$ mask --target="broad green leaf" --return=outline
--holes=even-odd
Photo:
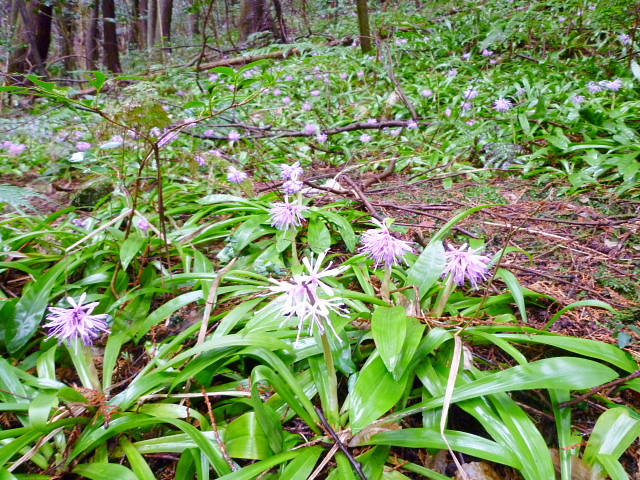
[[[239,226],[233,236],[234,243],[232,244],[235,253],[238,253],[253,241],[265,235],[265,234],[273,232],[273,228],[267,228],[262,225],[268,221],[268,215],[256,215],[251,217]]]
[[[625,407],[616,407],[608,410],[601,415],[598,419],[584,451],[583,460],[590,465],[596,466],[600,455],[610,455],[617,460],[629,447],[637,438],[640,434],[640,420],[632,417]]]
[[[139,253],[147,241],[148,240],[137,235],[137,233],[132,233],[124,242],[120,248],[120,260],[122,265],[122,269],[125,270],[127,269],[130,263]]]
[[[445,430],[445,434],[449,443],[454,450],[486,460],[518,468],[522,465],[520,459],[507,449],[492,441],[469,433],[450,430]],[[374,435],[367,443],[371,445],[388,445],[398,447],[448,449],[438,429],[416,428],[404,429],[384,432]]]
[[[511,272],[500,267],[497,271],[497,276],[501,278],[507,285],[517,305],[521,315],[522,321],[526,323],[528,321],[525,302],[522,287],[518,281],[517,277]]]
[[[241,469],[223,476],[218,480],[252,480],[260,474],[275,466],[297,457],[303,454],[306,454],[306,450],[311,449],[322,451],[322,447],[309,447],[285,452],[247,466]]]
[[[99,91],[101,90],[104,84],[106,79],[106,75],[102,72],[98,71],[90,71],[92,72],[87,72],[93,74],[95,79],[93,79],[87,74],[85,74],[86,77],[91,84]]]
[[[375,309],[371,319],[371,328],[374,340],[381,358],[387,369],[393,376],[397,380],[399,376],[396,371],[400,360],[400,356],[405,340],[407,325],[407,318],[404,306],[384,307],[377,306]]]
[[[597,386],[613,380],[618,377],[617,373],[612,369],[597,362],[580,358],[566,357],[556,357],[509,368],[455,389],[452,399],[452,403],[476,397],[497,393],[517,390],[536,389],[562,388],[572,390],[580,390]],[[393,415],[392,418],[415,413],[426,408],[434,408],[442,406],[444,402],[444,397],[440,396],[412,406]]]
[[[280,477],[280,480],[300,480],[308,478],[323,450],[320,449],[307,448],[309,449],[304,449],[303,453],[289,463]]]
[[[203,299],[203,293],[201,289],[197,291],[191,291],[183,294],[170,300],[154,311],[145,319],[136,333],[136,337],[139,338],[147,334],[152,327],[163,321],[179,309],[189,304],[197,301]]]
[[[482,205],[475,207],[469,209],[456,215],[450,220],[442,227],[431,237],[430,244],[432,243],[441,242],[445,239],[449,232],[455,225],[468,216],[474,213],[483,209],[492,207],[501,206],[501,204],[490,204],[486,205]]]
[[[55,87],[55,83],[53,82],[45,82],[38,79],[38,76],[34,75],[27,75],[27,78],[33,82],[36,85],[49,92],[53,93]]]
[[[72,473],[94,480],[112,480],[116,479],[121,480],[144,480],[138,478],[134,472],[122,465],[110,463],[94,463],[90,464],[81,464],[76,466],[72,471]]]
[[[631,62],[631,69],[633,74],[636,79],[636,80],[640,81],[640,66],[635,59],[632,59]]]
[[[8,319],[5,328],[5,344],[10,353],[14,353],[24,346],[31,338],[36,331],[39,325],[42,320],[48,305],[49,297],[51,291],[58,282],[58,278],[67,267],[70,271],[73,267],[65,262],[59,262],[42,276],[35,281],[28,284],[23,291],[20,299],[15,307],[15,313],[13,317]]]
[[[625,469],[618,460],[615,455],[607,454],[600,454],[597,456],[597,460],[604,468],[604,469],[611,479],[612,480],[629,480],[629,475]]]
[[[335,225],[341,235],[347,249],[351,252],[355,251],[356,243],[356,239],[355,234],[351,225],[344,217],[336,213],[325,210],[319,210],[318,214],[324,217],[328,221]]]
[[[218,325],[211,338],[218,338],[228,334],[238,323],[247,317],[249,313],[254,311],[257,305],[265,299],[262,298],[256,298],[244,301],[231,310]]]
[[[403,286],[418,286],[422,298],[428,291],[440,277],[446,265],[446,261],[442,255],[444,252],[444,248],[442,242],[432,240],[429,244],[423,251],[407,273],[407,278]]]
[[[408,371],[397,381],[385,366],[379,355],[375,354],[375,358],[371,359],[362,369],[357,379],[353,390],[349,396],[350,402],[349,414],[352,430],[355,434],[394,407],[403,394],[408,377]]]
[[[227,454],[232,458],[238,458],[256,460],[263,460],[268,458],[273,455],[266,435],[259,424],[255,412],[249,412],[242,415],[231,422],[224,431],[224,436],[223,440],[226,448]]]
[[[562,409],[558,407],[559,403],[570,400],[570,395],[568,390],[562,389],[549,389],[549,395],[552,403],[553,413],[555,420],[557,432],[558,446],[558,450],[560,465],[561,480],[571,480],[571,458],[572,454],[569,448],[572,445],[571,440],[572,436],[571,409],[567,408]]]
[[[608,362],[630,373],[635,372],[638,368],[637,364],[629,353],[619,349],[617,346],[594,340],[557,335],[523,334],[504,334],[498,333],[497,336],[506,340],[522,343],[537,343],[550,345],[589,357]],[[473,330],[477,327],[473,327],[469,330]]]
[[[367,480],[379,480],[382,474],[386,460],[389,456],[390,447],[385,445],[378,445],[374,448],[369,450],[356,458],[356,460],[360,462],[362,466],[362,470]]]
[[[331,247],[331,236],[329,231],[323,220],[321,219],[319,215],[312,215],[309,221],[308,229],[307,233],[308,243],[312,251],[318,254],[326,252]]]
[[[426,478],[434,480],[451,480],[451,478],[446,476],[427,468],[420,466],[410,462],[405,462],[398,458],[398,463],[402,464],[402,468],[421,475]]]
[[[343,452],[339,451],[335,455],[337,466],[334,472],[336,472],[335,478],[342,480],[356,480],[356,476],[354,474],[352,465],[348,458],[344,454]]]
[[[41,393],[33,399],[29,406],[29,419],[32,426],[36,429],[43,429],[47,423],[52,408],[57,405],[58,401],[57,395],[53,394],[45,394]]]
[[[130,335],[128,332],[120,332],[115,334],[111,334],[108,338],[103,357],[103,389],[108,389],[111,385],[113,375],[109,372],[114,372],[116,363],[121,351],[121,347]]]
[[[135,475],[138,480],[157,480],[152,470],[144,458],[132,444],[127,437],[123,436],[119,438],[119,442]]]

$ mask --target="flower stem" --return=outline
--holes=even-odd
[[[449,298],[453,290],[455,285],[453,280],[453,276],[450,274],[447,279],[444,289],[439,296],[438,300],[436,305],[432,311],[432,316],[436,317],[440,317],[442,314]]]
[[[335,367],[328,338],[329,331],[325,324],[324,332],[320,333],[327,370],[329,378],[327,383],[328,387],[327,397],[328,399],[329,405],[324,405],[323,409],[327,417],[329,425],[336,431],[339,427],[339,411],[337,385],[337,380]]]
[[[296,241],[297,235],[297,229],[292,227],[291,230],[291,238],[292,258],[292,262],[293,266],[299,267],[300,266],[300,262],[298,257]]]
[[[381,285],[381,296],[384,301],[390,302],[390,295],[391,287],[390,289],[391,279],[392,267],[390,265],[385,267],[384,278]]]

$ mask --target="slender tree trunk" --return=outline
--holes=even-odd
[[[157,16],[158,4],[158,0],[147,0],[148,4],[147,16],[148,18],[147,41],[147,48],[152,49],[155,44],[156,36]]]
[[[78,26],[75,16],[75,12],[78,6],[76,0],[68,0],[59,4],[56,14],[56,22],[60,40],[60,52],[63,58],[62,62],[66,71],[71,72],[77,69],[78,64],[75,49],[73,32],[77,31]]]
[[[357,8],[357,13],[359,28],[361,48],[364,55],[371,51],[372,47],[368,11],[367,0],[356,0]]]
[[[160,42],[163,46],[171,44],[171,27],[173,8],[173,0],[159,0],[159,13],[158,17],[159,25],[158,33]],[[170,52],[170,48],[165,47],[165,51]]]
[[[128,45],[135,45],[139,49],[141,48],[140,41],[140,26],[141,22],[140,15],[140,0],[132,0],[131,5],[130,3],[131,19],[129,25],[129,32]]]
[[[45,66],[51,40],[51,33],[53,6],[34,0],[28,4],[23,0],[15,0],[12,5],[12,11],[10,15],[16,26],[15,42],[9,58],[8,67],[9,73],[30,73],[35,71],[40,75],[47,77]]]
[[[273,18],[272,20],[266,0],[243,0],[241,5],[240,14],[240,41],[244,41],[252,34],[268,30],[274,31]]]
[[[278,21],[280,40],[283,43],[289,43],[284,19],[283,10],[282,4],[280,0],[273,0],[274,7],[276,12],[276,17]]]
[[[139,8],[138,13],[140,21],[139,24],[139,36],[138,43],[141,50],[147,47],[148,29],[148,0],[139,0]]]
[[[197,4],[197,0],[192,0],[191,3],[189,17],[189,34],[192,39],[201,34],[200,27],[200,8]]]
[[[116,17],[114,0],[103,0],[102,4],[103,12],[103,64],[110,72],[120,73],[122,70],[120,63],[115,18]]]
[[[85,45],[86,66],[87,70],[97,70],[97,63],[99,59],[99,45],[100,33],[99,28],[100,6],[99,0],[95,0],[91,7],[90,14],[89,25],[86,36]]]

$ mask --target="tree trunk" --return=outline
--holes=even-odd
[[[140,21],[139,24],[139,38],[138,40],[139,48],[142,49],[146,48],[147,44],[148,32],[148,0],[139,0],[139,8],[138,13]]]
[[[107,70],[116,73],[120,73],[122,70],[120,63],[116,29],[115,16],[115,5],[114,0],[103,0],[102,4],[103,14],[103,63]]]
[[[266,0],[243,0],[241,5],[239,25],[240,31],[240,42],[245,41],[252,34],[264,31],[274,31],[274,23],[269,11]]]
[[[282,4],[280,0],[273,0],[274,7],[276,12],[276,17],[278,22],[280,41],[283,43],[289,43],[287,35],[286,27],[284,19],[283,12]]]
[[[361,48],[363,54],[367,54],[372,49],[368,10],[367,0],[356,0],[357,8],[357,13],[359,28]]]
[[[47,5],[39,1],[33,0],[28,4],[23,0],[15,0],[12,5],[12,11],[10,15],[16,27],[14,39],[15,45],[11,52],[8,63],[8,73],[31,73],[35,71],[42,76],[47,77],[45,66],[51,40],[51,30],[53,9],[52,5]]]
[[[86,66],[87,70],[98,70],[97,63],[99,59],[99,46],[100,33],[99,28],[100,6],[99,0],[95,0],[91,7],[89,25],[86,36],[85,44]]]
[[[147,0],[148,4],[147,15],[148,20],[147,37],[147,48],[152,49],[155,44],[156,36],[157,16],[158,4],[158,0]]]
[[[74,33],[78,28],[77,22],[75,16],[75,11],[78,7],[77,0],[67,0],[66,2],[62,2],[58,5],[56,13],[57,27],[59,32],[60,46],[60,52],[63,58],[62,62],[66,71],[71,72],[77,70],[78,65],[74,42]]]
[[[192,39],[201,34],[200,27],[200,8],[197,4],[197,0],[192,0],[189,11],[189,34]]]
[[[160,42],[163,46],[169,45],[171,41],[171,27],[173,8],[173,0],[159,0],[158,22],[159,22],[158,34]],[[171,48],[165,48],[165,51],[171,52]]]
[[[129,25],[128,44],[133,46],[134,45],[139,49],[141,48],[140,41],[140,26],[141,22],[140,15],[140,0],[132,0],[131,4],[129,5],[131,14],[131,17]]]

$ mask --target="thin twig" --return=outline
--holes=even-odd
[[[196,346],[201,344],[205,341],[208,325],[212,310],[216,303],[217,299],[217,290],[224,275],[230,271],[238,257],[234,257],[226,266],[219,271],[212,284],[205,306],[201,326],[196,344]]]
[[[351,454],[347,447],[343,443],[336,433],[331,427],[327,421],[320,407],[315,409],[322,423],[322,424],[325,429],[333,439],[335,443],[345,455],[353,466],[359,476],[363,480],[367,480],[367,479],[362,470],[362,464],[355,459]],[[348,433],[344,431],[340,433]]]
[[[568,401],[559,403],[558,406],[559,408],[563,408],[575,405],[597,394],[602,391],[622,384],[628,381],[636,378],[640,378],[640,370],[638,370],[631,374],[626,377],[618,379],[608,383],[594,388],[588,392],[580,396]]]
[[[360,199],[371,216],[382,222],[384,219],[376,210],[357,184],[351,179],[347,175],[343,176],[346,183],[350,185],[356,194]]]
[[[205,401],[207,408],[209,416],[216,440],[223,456],[233,471],[239,470],[227,453],[225,446],[220,436],[215,418],[211,404],[209,400],[208,393],[203,385],[200,385]]]

